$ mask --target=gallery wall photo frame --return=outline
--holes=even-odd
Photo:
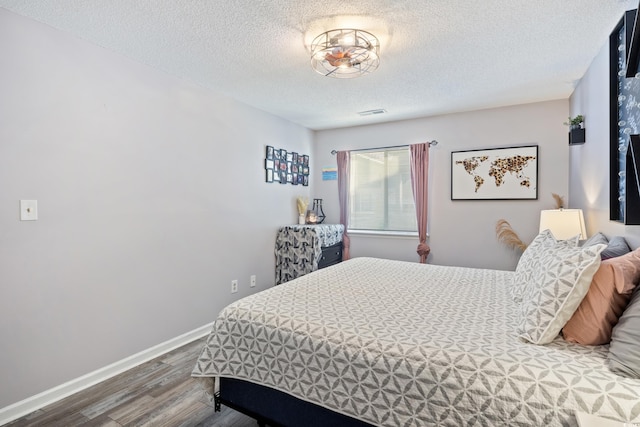
[[[538,145],[526,145],[509,147],[474,150],[456,151],[451,152],[451,200],[538,200],[537,186],[538,180]]]
[[[309,156],[295,152],[289,152],[286,150],[267,145],[265,149],[265,158],[264,162],[265,174],[265,182],[270,183],[275,183],[309,186]]]

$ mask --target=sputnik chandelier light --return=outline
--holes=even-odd
[[[379,66],[379,40],[372,34],[366,31],[354,29],[336,29],[322,33],[311,42],[311,66],[319,73],[326,76],[337,78],[355,78],[373,72]]]

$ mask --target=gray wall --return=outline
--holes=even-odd
[[[609,220],[609,143],[610,139],[609,96],[609,50],[607,42],[602,48],[577,86],[570,99],[571,117],[582,113],[585,117],[586,143],[582,145],[572,146],[570,150],[570,195],[574,206],[584,209],[586,225],[590,235],[600,230],[608,236],[624,235],[633,247],[640,247],[640,226],[628,226]]]
[[[310,154],[313,132],[162,73],[0,8],[0,208],[0,398],[1,408],[105,366],[211,322],[224,305],[249,293],[249,275],[257,274],[257,291],[273,285],[274,266],[273,245],[278,226],[296,221],[295,196],[311,194],[306,187],[264,183],[264,148],[266,144]],[[38,199],[39,221],[19,222],[19,199]],[[240,280],[240,293],[230,294],[230,280]]]
[[[429,263],[503,269],[514,269],[518,259],[515,253],[498,243],[495,237],[496,220],[503,218],[509,221],[523,240],[529,242],[537,235],[540,210],[554,208],[552,193],[568,196],[568,159],[569,151],[566,128],[562,123],[567,119],[569,106],[567,99],[502,108],[491,109],[390,123],[317,132],[313,158],[314,170],[318,173],[323,166],[336,166],[335,156],[330,155],[331,149],[344,150],[416,143],[436,139],[440,143],[430,151],[430,185],[429,243],[432,248]],[[450,201],[450,157],[452,151],[504,147],[529,144],[539,144],[539,167],[538,200],[520,201]],[[417,238],[367,236],[352,236],[352,256],[373,256],[412,261],[416,261]],[[328,222],[339,221],[337,181],[321,181],[319,174],[315,179],[314,195],[323,199]]]

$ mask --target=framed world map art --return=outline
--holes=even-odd
[[[537,199],[538,151],[538,145],[512,147],[480,150],[456,151],[451,153],[451,200],[516,200]]]

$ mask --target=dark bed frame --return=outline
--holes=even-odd
[[[370,424],[302,400],[280,391],[264,386],[241,380],[222,377],[220,381],[220,392],[216,394],[215,399],[216,412],[220,410],[220,405],[223,404],[255,419],[260,427],[267,425],[271,427],[324,427],[329,426],[352,427],[372,427]]]

